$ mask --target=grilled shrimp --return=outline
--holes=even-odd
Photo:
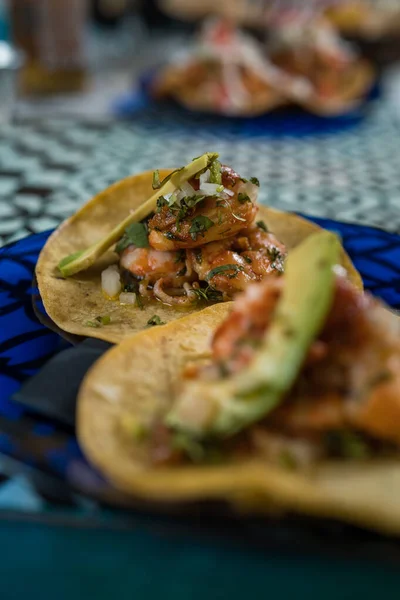
[[[185,269],[185,256],[178,252],[162,252],[149,248],[139,248],[132,245],[125,249],[121,256],[120,261],[121,267],[129,271],[138,279],[145,279],[150,283],[152,283],[161,277],[175,277]]]
[[[235,238],[212,242],[200,248],[187,251],[188,261],[201,280],[207,281],[212,288],[223,293],[226,300],[236,293],[245,289],[249,283],[255,282],[271,275],[275,275],[283,270],[283,260],[286,253],[284,246],[272,235],[257,225],[254,225],[241,231]]]
[[[206,197],[191,208],[163,206],[148,223],[149,233],[149,243],[152,248],[162,251],[171,251],[183,248],[194,248],[218,240],[233,236],[255,220],[257,209],[255,202],[258,192],[258,187],[250,182],[244,183],[232,169],[222,166],[222,175],[223,197],[215,196]],[[190,184],[195,191],[199,191],[199,183],[198,179],[191,179]]]
[[[318,338],[311,347],[302,370],[286,401],[269,416],[269,423],[280,430],[297,435],[319,433],[351,427],[370,435],[391,442],[400,443],[400,319],[367,294],[361,294],[344,278],[338,277],[333,305],[324,327]],[[213,341],[213,355],[216,362],[224,366],[224,371],[234,373],[243,368],[250,362],[267,327],[284,283],[283,278],[275,278],[262,284],[250,286],[236,302],[233,312],[215,333]]]

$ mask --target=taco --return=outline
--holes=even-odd
[[[273,38],[270,45],[270,57],[273,64],[289,77],[286,82],[282,79],[283,85],[280,90],[310,111],[327,116],[333,116],[343,114],[356,107],[365,99],[375,80],[375,73],[371,64],[358,56],[356,49],[349,42],[343,41],[326,19],[320,18],[309,19],[303,23],[285,24],[275,28]]]
[[[118,342],[126,336],[147,328],[155,321],[165,323],[198,311],[212,303],[229,301],[250,283],[283,271],[286,253],[318,227],[301,218],[257,205],[258,179],[245,180],[230,168],[220,164],[216,154],[205,154],[183,168],[175,171],[146,172],[120,181],[99,194],[59,227],[48,240],[39,257],[36,272],[39,289],[47,313],[59,328],[72,334],[96,337],[112,342]],[[343,251],[343,263],[351,279],[361,287],[360,277]]]
[[[152,94],[157,98],[169,97],[191,110],[214,113],[229,116],[255,116],[263,114],[284,103],[284,99],[274,84],[274,70],[268,67],[268,62],[263,55],[262,49],[255,40],[223,21],[214,19],[205,23],[197,42],[191,50],[183,55],[176,57],[157,74],[152,89]]]
[[[311,235],[289,255],[284,276],[250,286],[236,301],[228,318],[218,305],[203,312],[135,336],[108,351],[87,374],[78,398],[78,437],[87,456],[116,487],[137,497],[160,502],[172,502],[220,498],[245,511],[292,512],[335,518],[382,531],[400,533],[400,506],[396,498],[400,483],[400,319],[368,294],[361,294],[343,275],[343,269],[337,266],[341,247],[336,237],[327,231]]]

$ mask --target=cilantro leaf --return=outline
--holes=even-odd
[[[156,326],[165,324],[158,315],[155,314],[147,321],[147,325],[152,326]]]
[[[249,196],[246,193],[240,192],[238,194],[238,201],[242,204],[246,202],[251,202],[251,200]]]
[[[251,183],[259,187],[260,187],[260,183],[258,179],[259,178],[253,177],[252,176],[249,180]]]
[[[124,234],[117,244],[115,249],[117,253],[122,253],[129,245],[134,245],[139,248],[145,248],[149,246],[147,231],[146,225],[142,223],[133,223],[126,229]]]
[[[265,223],[266,222],[259,220],[261,221],[256,222],[256,225],[263,230],[268,233],[268,228]]]
[[[239,272],[244,270],[242,266],[234,264],[224,264],[226,265],[221,265],[216,267],[209,272],[206,277],[206,280],[209,281],[215,276],[219,274],[231,271],[231,275],[227,275],[229,279],[230,278],[234,278]]]
[[[192,239],[195,241],[199,234],[204,235],[204,233],[214,225],[214,222],[206,216],[200,215],[196,217],[191,221],[191,226],[189,231]]]

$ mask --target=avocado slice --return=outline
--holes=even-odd
[[[198,381],[188,381],[166,418],[166,424],[175,430],[198,439],[213,437],[222,438],[229,437],[264,417],[277,406],[296,379],[310,346],[322,328],[333,301],[335,274],[333,268],[339,261],[341,246],[337,236],[324,230],[312,235],[289,254],[286,264],[284,289],[275,311],[273,318],[255,358],[246,369],[233,376],[216,382]]]
[[[64,277],[68,277],[79,272],[87,269],[121,237],[128,226],[135,222],[140,222],[155,210],[158,197],[172,193],[186,181],[190,179],[198,173],[208,168],[218,157],[218,153],[205,153],[184,167],[173,172],[164,181],[162,185],[151,197],[116,226],[105,237],[86,249],[78,251],[62,259],[58,265],[58,269]]]

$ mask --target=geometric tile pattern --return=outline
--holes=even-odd
[[[109,123],[82,123],[72,120],[24,121],[0,131],[0,245],[56,226],[93,195],[111,183],[130,174],[155,167],[178,166],[207,150],[218,150],[223,161],[237,169],[244,176],[257,175],[261,184],[261,202],[286,210],[300,211],[312,215],[377,226],[395,232],[400,232],[400,126],[383,101],[370,102],[363,117],[324,121],[304,115],[275,116],[254,120],[218,120],[171,109],[161,111],[150,105],[138,111],[130,121]]]

